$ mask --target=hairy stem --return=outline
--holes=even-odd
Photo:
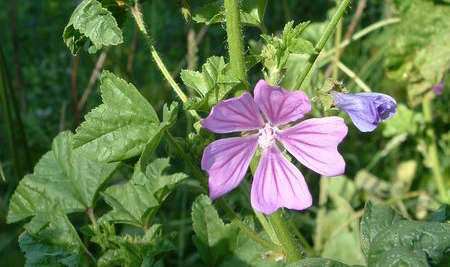
[[[187,102],[187,97],[178,85],[174,80],[167,69],[159,55],[156,50],[148,33],[144,22],[142,13],[140,11],[136,2],[135,7],[131,8],[131,12],[140,32],[141,32],[148,46],[153,59],[164,77],[170,85],[173,90],[183,103]],[[200,117],[196,111],[192,110],[190,112],[192,116],[196,118],[196,119],[200,119]]]
[[[338,79],[338,70],[339,72],[338,64],[340,59],[340,55],[341,55],[340,49],[337,49],[335,54],[333,68],[333,79],[336,80]],[[335,35],[335,42],[334,46],[337,48],[340,45],[342,37],[342,19],[339,19],[339,21],[337,25],[337,29]]]
[[[289,230],[288,226],[282,214],[281,210],[279,210],[267,217],[272,225],[283,248],[286,258],[287,263],[291,263],[302,259],[301,252],[300,254],[301,249],[296,240],[292,234]]]
[[[435,182],[439,192],[440,197],[442,202],[448,203],[447,194],[445,185],[443,177],[441,173],[439,160],[438,151],[436,143],[436,136],[432,124],[433,120],[432,115],[431,101],[434,93],[429,92],[424,98],[422,105],[424,115],[426,124],[427,122],[428,128],[426,131],[427,137],[429,138],[428,151],[428,155],[431,166],[431,168]]]
[[[337,24],[343,15],[351,0],[342,0],[340,3],[336,12],[333,16],[330,22],[315,47],[315,54],[311,55],[303,70],[303,71],[297,80],[295,84],[294,88],[300,88],[304,81],[307,76],[311,70],[314,63],[331,35],[336,27]]]
[[[240,19],[239,4],[239,0],[224,0],[225,9],[226,27],[228,44],[228,48],[230,60],[231,69],[234,74],[239,79],[247,86],[247,80],[245,67],[245,63],[243,51],[243,41],[241,23]]]

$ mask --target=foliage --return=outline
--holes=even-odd
[[[290,1],[240,0],[238,13],[243,27],[235,32],[243,33],[245,70],[249,83],[243,84],[229,64],[233,56],[227,51],[224,1],[186,1],[87,0],[70,2],[45,0],[41,1],[22,1],[14,10],[10,5],[15,1],[2,1],[0,8],[13,11],[0,13],[0,23],[6,30],[0,33],[1,47],[6,57],[1,67],[2,102],[0,124],[0,145],[5,147],[0,156],[0,257],[4,266],[340,266],[446,266],[450,258],[449,220],[450,172],[449,101],[450,39],[449,2],[424,0],[402,1],[376,1],[368,0],[350,41],[343,40],[361,1],[353,1],[342,17],[342,37],[338,45],[338,34],[325,42],[322,52],[317,47],[337,9],[331,1]],[[249,171],[240,187],[221,199],[213,201],[208,197],[207,176],[200,170],[203,148],[218,138],[199,124],[217,103],[251,90],[259,78],[293,91],[301,73],[316,55],[317,59],[301,87],[312,101],[311,117],[340,116],[345,117],[350,133],[339,148],[346,162],[346,174],[334,178],[322,177],[307,171],[285,151],[286,158],[302,170],[314,200],[314,206],[302,212],[282,210],[280,215],[301,259],[290,263],[284,241],[269,217],[252,211],[249,198],[251,175]],[[361,80],[370,90],[392,95],[398,104],[396,117],[381,124],[371,135],[359,133],[345,116],[336,110],[329,91],[359,92]],[[35,170],[23,176],[26,155],[31,155]],[[13,102],[20,97],[21,83],[27,108]],[[92,90],[80,111],[80,102],[90,85]],[[330,79],[328,73],[338,64],[343,67]],[[441,95],[431,88],[443,83]],[[259,150],[251,165],[257,166]],[[27,141],[19,137],[20,130],[24,131]],[[392,21],[374,30],[372,26]],[[169,74],[175,82],[166,82]],[[97,66],[103,56],[103,66]],[[16,134],[7,138],[7,132]]]

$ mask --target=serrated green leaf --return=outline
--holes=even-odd
[[[198,250],[203,261],[209,265],[213,266],[222,261],[230,252],[230,241],[236,237],[236,229],[230,224],[225,225],[220,218],[209,197],[201,194],[194,202],[192,206],[192,215],[193,227],[195,234],[193,238],[194,243]]]
[[[67,213],[84,211],[93,205],[97,197],[99,188],[107,181],[118,166],[118,164],[103,163],[85,158],[81,151],[72,149],[73,138],[71,132],[62,132],[53,140],[52,150],[48,152],[40,159],[35,168],[33,173],[25,176],[20,182],[10,201],[7,221],[10,223],[19,221],[42,212],[48,212],[52,210],[54,205],[58,204],[60,209]]]
[[[84,261],[82,248],[80,239],[74,228],[64,213],[56,208],[48,212],[40,213],[31,220],[31,222],[25,225],[26,231],[19,236],[19,245],[21,249],[25,254],[26,261],[25,266],[84,266],[88,265]]]
[[[291,39],[288,44],[288,48],[289,52],[296,54],[313,54],[315,51],[313,44],[309,41],[301,38],[294,38],[296,39]]]
[[[89,48],[89,53],[94,53],[104,46],[115,45],[122,43],[123,41],[122,31],[118,26],[117,22],[112,14],[108,9],[104,8],[100,2],[96,0],[85,0],[80,3],[74,11],[67,25],[64,30],[63,37],[66,44],[73,54],[77,54],[88,39],[92,44]]]
[[[115,185],[107,188],[104,194],[104,200],[114,209],[102,217],[102,220],[110,221],[116,223],[124,223],[143,227],[147,227],[148,222],[151,220],[166,197],[171,193],[175,186],[188,177],[182,173],[177,173],[165,176],[164,172],[169,166],[169,159],[165,159],[156,159],[146,167],[145,173],[140,170],[139,163],[136,164],[132,178],[126,183],[122,185]]]
[[[252,26],[257,26],[262,24],[264,19],[264,16],[268,0],[243,0],[241,4],[241,22],[244,24]]]
[[[398,222],[403,218],[390,208],[384,207],[381,205],[374,205],[368,201],[365,207],[364,212],[360,225],[360,233],[361,247],[364,255],[368,256],[370,245],[373,241],[376,235],[381,232]]]
[[[307,259],[304,259],[294,263],[285,266],[288,267],[350,267],[350,266],[334,260],[321,258],[311,258]]]
[[[202,67],[202,72],[191,71],[187,70],[182,71],[181,77],[185,85],[195,90],[201,97],[190,97],[185,105],[185,109],[190,109],[208,111],[213,106],[226,97],[240,82],[232,73],[228,63],[226,64],[223,57],[218,57],[214,56],[207,59],[207,62]]]
[[[74,145],[84,152],[86,156],[92,157],[102,161],[117,161],[127,159],[135,156],[141,154],[145,147],[161,130],[159,121],[156,113],[151,105],[138,91],[134,86],[119,78],[107,71],[103,71],[101,78],[101,83],[100,88],[103,101],[103,104],[94,109],[85,116],[85,120],[77,129],[74,138]]]

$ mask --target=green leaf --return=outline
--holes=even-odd
[[[410,221],[404,220],[398,222],[391,227],[382,231],[376,235],[370,247],[368,258],[368,265],[377,264],[372,266],[386,266],[378,264],[379,261],[385,262],[382,258],[390,257],[394,260],[399,260],[391,255],[396,252],[391,249],[403,247],[407,250],[415,252],[411,256],[417,255],[426,254],[426,257],[421,257],[425,259],[428,258],[430,263],[437,264],[444,258],[450,246],[450,224],[445,223]],[[416,265],[419,266],[427,266],[425,260],[423,265]],[[416,258],[414,256],[411,261]]]
[[[222,6],[220,2],[218,1],[214,1],[216,2],[209,3],[193,11],[193,17],[192,15],[193,20],[199,23],[204,23],[208,25],[216,23],[224,22],[225,20],[225,16],[223,12],[222,11]]]
[[[110,221],[116,223],[124,223],[142,227],[147,227],[148,223],[154,216],[162,203],[177,185],[188,177],[182,173],[177,173],[170,175],[164,174],[165,169],[169,168],[169,158],[164,159],[157,159],[145,167],[145,172],[142,172],[137,162],[132,178],[126,183],[122,185],[115,185],[107,188],[104,194],[104,200],[114,209],[102,217],[102,220]]]
[[[118,164],[103,163],[85,158],[81,150],[72,150],[72,134],[69,132],[62,132],[53,140],[52,150],[46,153],[39,161],[35,167],[33,173],[25,176],[20,182],[10,201],[7,221],[10,223],[19,221],[42,212],[48,212],[52,210],[54,205],[58,204],[60,208],[66,213],[79,212],[84,211],[95,203],[99,190],[110,177],[118,166]]]
[[[406,266],[399,264],[413,263],[418,265],[406,265],[409,266],[428,266],[427,262],[435,265],[445,258],[450,246],[450,225],[447,223],[412,221],[406,220],[402,218],[394,211],[391,208],[380,205],[373,205],[369,202],[366,206],[364,215],[361,224],[361,242],[363,250],[368,259],[368,266]]]
[[[64,30],[63,37],[64,41],[73,54],[77,54],[88,39],[91,43],[89,49],[89,53],[94,53],[104,46],[115,45],[119,44],[123,42],[122,30],[119,28],[116,20],[108,9],[102,7],[101,3],[95,0],[85,0],[80,3],[74,11],[67,25]]]
[[[251,26],[258,26],[262,24],[264,19],[264,16],[267,5],[268,0],[243,0],[241,4],[241,22],[244,24]]]
[[[262,24],[267,4],[267,0],[243,0],[241,4],[240,13],[241,21],[244,25],[257,27]],[[222,2],[220,1],[215,1],[206,4],[203,6],[194,10],[193,15],[193,20],[199,23],[204,23],[208,25],[218,23],[225,23],[225,15]]]
[[[208,111],[216,104],[227,96],[240,82],[232,73],[229,65],[225,63],[223,57],[216,57],[214,56],[207,59],[207,62],[202,67],[202,73],[188,70],[183,70],[181,73],[181,77],[185,85],[198,93],[200,97],[194,97],[189,99],[185,106],[188,109]]]
[[[103,104],[94,109],[85,116],[85,120],[77,129],[74,138],[74,146],[79,148],[87,155],[95,158],[101,161],[115,161],[124,160],[135,156],[141,154],[145,147],[161,130],[159,121],[156,113],[150,104],[138,91],[134,86],[119,78],[107,71],[103,71],[101,78],[101,83],[100,87]]]
[[[364,210],[364,214],[361,221],[360,226],[360,233],[361,247],[364,255],[368,256],[369,248],[375,237],[379,232],[383,231],[398,222],[403,218],[393,210],[389,208],[384,207],[380,205],[374,205],[370,202],[367,202]]]
[[[33,218],[30,223],[25,225],[25,232],[19,236],[19,244],[21,249],[25,254],[26,261],[25,266],[85,266],[86,263],[83,264],[83,252],[80,239],[76,231],[64,213],[56,208],[48,212],[40,213]]]
[[[231,241],[236,235],[236,229],[230,224],[225,225],[220,218],[209,197],[201,194],[194,202],[192,206],[192,215],[193,227],[195,234],[193,238],[194,243],[198,250],[203,261],[210,266],[213,266],[222,261],[230,252]]]
[[[350,266],[337,261],[321,258],[310,258],[308,259],[304,259],[294,263],[288,265],[285,267],[350,267]]]

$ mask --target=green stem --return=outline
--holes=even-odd
[[[232,72],[247,86],[247,81],[243,48],[243,41],[239,7],[239,0],[225,0],[224,3],[225,9],[226,27],[228,44],[228,48],[230,60],[230,64]]]
[[[297,237],[303,247],[305,251],[308,255],[308,257],[311,257],[315,256],[315,253],[313,249],[306,239],[302,234],[297,228],[294,223],[293,220],[288,220],[288,224],[294,233]]]
[[[336,80],[338,79],[338,74],[339,70],[338,65],[340,58],[340,53],[341,55],[340,49],[336,49],[335,57],[334,58],[333,75],[333,79]],[[337,25],[337,29],[335,35],[335,42],[334,46],[337,48],[340,45],[342,37],[342,19],[339,19],[339,21]]]
[[[428,150],[428,155],[431,166],[431,168],[435,182],[439,192],[441,200],[445,203],[448,203],[447,194],[445,185],[443,177],[440,170],[440,166],[437,146],[436,143],[436,138],[434,130],[432,126],[433,119],[432,114],[431,102],[433,95],[432,93],[428,93],[424,98],[422,103],[422,107],[426,124],[427,122],[427,128],[426,133],[430,140]]]
[[[286,258],[287,263],[291,263],[302,259],[301,251],[299,246],[296,240],[289,230],[288,226],[282,214],[281,210],[276,210],[278,211],[267,217],[272,225],[283,248]]]
[[[131,12],[140,32],[141,32],[144,37],[145,41],[148,46],[153,59],[166,80],[167,80],[171,87],[183,103],[187,102],[187,97],[178,85],[174,80],[167,69],[159,55],[156,50],[153,44],[150,36],[147,31],[143,18],[143,15],[136,4],[134,8],[130,8]],[[199,120],[201,118],[195,110],[189,110],[192,116]]]
[[[249,237],[263,246],[273,251],[274,252],[281,253],[283,249],[279,246],[260,237],[259,235],[243,222],[239,219],[238,215],[227,205],[223,199],[220,199],[218,202],[221,207],[230,218],[232,222],[236,225]]]
[[[336,27],[337,24],[343,15],[351,0],[342,0],[340,3],[336,12],[333,16],[325,31],[319,40],[315,47],[315,53],[311,55],[302,72],[295,84],[294,88],[300,88],[304,81],[307,76],[311,70],[314,63],[331,35]]]

